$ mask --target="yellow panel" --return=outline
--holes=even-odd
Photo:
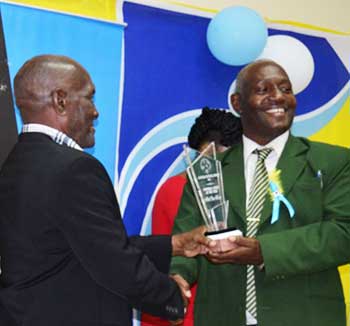
[[[349,314],[350,310],[350,265],[348,264],[349,265],[345,265],[338,268],[342,282],[345,299],[347,310],[347,314],[346,312],[348,323],[347,323],[349,326],[350,316]]]
[[[350,130],[349,126],[350,120],[350,98],[348,98],[344,105],[337,115],[323,128],[321,130],[309,137],[311,140],[324,142],[343,146],[350,148]]]
[[[52,10],[58,11],[84,16],[100,19],[114,21],[116,20],[116,0],[51,0],[18,0],[14,1],[5,1],[9,2],[42,8]]]

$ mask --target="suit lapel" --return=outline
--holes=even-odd
[[[224,181],[225,195],[227,200],[229,200],[230,207],[235,210],[243,221],[245,221],[245,208],[246,204],[245,181],[244,174],[243,151],[243,146],[241,142],[231,148],[222,160],[222,164],[224,177]]]
[[[288,194],[297,180],[299,176],[303,170],[307,162],[306,157],[304,154],[308,149],[307,145],[299,139],[294,137],[295,136],[290,135],[280,158],[277,165],[276,169],[281,170],[281,183],[283,188],[283,192],[286,197],[288,197]],[[270,218],[272,211],[272,202],[269,194],[268,194],[263,208],[261,217],[260,224],[263,224],[266,220]]]

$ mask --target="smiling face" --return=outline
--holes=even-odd
[[[242,77],[239,93],[233,94],[231,97],[232,104],[241,116],[241,120],[245,136],[262,145],[266,144],[283,133],[290,128],[294,117],[296,105],[296,99],[293,93],[291,83],[288,76],[280,66],[270,61],[260,61],[252,64],[248,66]]]

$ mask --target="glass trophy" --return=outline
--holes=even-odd
[[[216,159],[215,145],[213,141],[193,160],[191,160],[188,147],[184,146],[184,150],[185,156],[188,166],[186,170],[190,182],[201,214],[208,230],[206,234],[209,238],[216,240],[221,240],[233,235],[242,235],[242,232],[234,228],[227,228],[227,222],[229,203],[225,198],[221,162]]]

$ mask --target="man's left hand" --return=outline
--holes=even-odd
[[[207,255],[208,260],[216,264],[232,263],[236,264],[253,265],[261,265],[263,262],[263,257],[261,251],[260,244],[258,240],[254,238],[249,238],[243,237],[237,236],[239,237],[230,237],[228,240],[232,242],[232,249],[223,252],[211,251],[208,252]]]
[[[216,245],[216,242],[207,238],[204,234],[207,230],[205,226],[200,226],[188,232],[177,234],[172,236],[173,256],[178,256],[193,257],[199,254],[206,254],[210,249]]]

